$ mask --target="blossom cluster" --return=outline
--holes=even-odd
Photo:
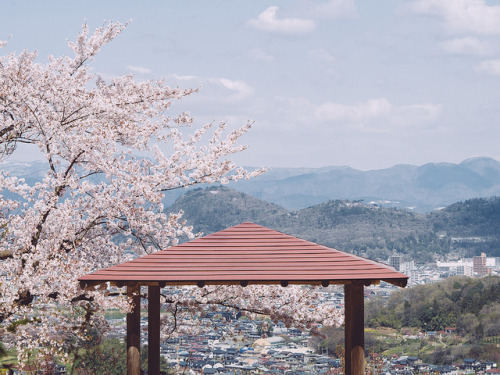
[[[193,287],[188,291],[184,288],[182,293],[177,293],[167,288],[163,293],[164,313],[162,320],[162,334],[164,339],[171,336],[199,334],[212,327],[210,321],[202,319],[211,311],[207,306],[214,310],[221,307],[234,310],[251,319],[262,318],[269,318],[275,323],[282,322],[288,328],[292,327],[315,333],[316,328],[323,325],[338,326],[343,323],[343,314],[334,304],[321,302],[321,291],[318,287],[294,285],[283,287],[276,285],[250,285],[246,287],[231,285]]]
[[[109,308],[128,309],[127,298],[107,298],[103,290],[82,290],[76,279],[82,275],[126,260],[125,251],[145,255],[173,245],[179,236],[193,236],[192,229],[182,221],[181,214],[165,214],[162,202],[165,192],[202,183],[226,182],[255,176],[263,170],[249,172],[236,166],[228,157],[245,149],[238,142],[250,125],[228,132],[225,123],[211,123],[191,131],[194,121],[189,113],[171,114],[172,102],[193,94],[196,90],[168,86],[164,80],[137,82],[131,74],[106,80],[90,71],[89,66],[103,46],[115,38],[127,25],[109,23],[91,34],[86,24],[74,42],[68,42],[74,55],[58,57],[50,56],[46,64],[38,62],[36,52],[11,53],[0,57],[0,153],[3,158],[15,157],[19,143],[29,144],[43,155],[48,171],[42,181],[31,184],[22,179],[0,172],[0,332],[2,340],[17,346],[21,361],[36,348],[39,356],[51,354],[64,357],[72,343],[85,339],[92,328],[105,326],[102,312]],[[168,306],[183,306],[192,313],[199,304],[229,305],[250,312],[266,313],[274,319],[293,320],[305,326],[316,317],[338,317],[335,312],[320,311],[309,303],[312,295],[294,287],[278,293],[273,287],[245,288],[220,287],[199,289]],[[173,325],[172,320],[164,324],[166,333]],[[304,302],[305,310],[297,309],[298,301]],[[189,129],[186,135],[181,129]]]

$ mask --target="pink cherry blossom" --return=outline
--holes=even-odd
[[[19,143],[30,144],[44,155],[48,170],[43,181],[30,185],[23,180],[0,172],[0,334],[4,342],[16,346],[22,362],[36,349],[39,356],[50,354],[64,358],[69,343],[84,340],[92,327],[98,327],[101,332],[107,328],[103,313],[108,308],[130,309],[125,293],[110,296],[106,289],[82,290],[77,281],[80,276],[127,260],[124,250],[144,255],[176,244],[178,236],[187,235],[193,237],[192,229],[181,220],[182,213],[165,215],[162,199],[168,191],[203,183],[227,182],[258,175],[262,169],[249,172],[236,166],[228,157],[245,149],[238,141],[250,128],[250,123],[227,133],[225,123],[209,123],[193,131],[194,121],[189,113],[172,114],[173,102],[195,93],[198,90],[171,87],[163,80],[138,82],[131,75],[105,80],[88,69],[100,50],[127,27],[118,23],[109,23],[90,34],[86,24],[75,41],[67,43],[75,55],[49,58],[47,64],[40,63],[36,52],[11,53],[0,57],[0,153],[4,160],[15,157]],[[315,305],[316,292],[308,287],[219,287],[191,288],[180,295],[163,290],[165,307],[163,330],[165,335],[202,330],[203,326],[188,322],[187,318],[202,311],[205,305],[233,306],[250,315],[265,314],[290,326],[310,327],[312,322],[339,323],[340,315],[333,307]],[[15,322],[22,322],[13,333],[6,329]],[[8,199],[6,193],[15,193],[20,199]]]

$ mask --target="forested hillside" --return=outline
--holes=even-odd
[[[467,337],[470,341],[481,339],[485,336],[500,336],[500,279],[496,277],[490,277],[479,279],[464,277],[454,277],[435,284],[419,285],[393,293],[387,302],[383,303],[379,300],[371,301],[367,304],[366,313],[366,321],[369,326],[382,326],[394,328],[409,327],[414,327],[429,331],[443,330],[447,327],[456,327],[458,335]]]
[[[402,353],[422,359],[424,363],[456,365],[466,358],[473,358],[483,361],[500,362],[500,352],[497,347],[500,342],[500,278],[495,276],[478,279],[459,277],[449,278],[437,283],[421,285],[400,289],[388,298],[381,296],[369,299],[365,304],[365,347],[371,353],[382,353],[388,356]],[[345,339],[342,328],[322,327],[323,336],[312,337],[311,343],[313,347],[320,347],[333,353],[338,349],[337,345]]]
[[[250,221],[324,245],[359,254],[373,259],[386,260],[388,256],[394,252],[407,255],[418,262],[431,262],[437,257],[468,257],[485,252],[490,256],[500,256],[500,198],[476,199],[454,204],[442,210],[427,214],[422,214],[407,210],[383,207],[358,201],[347,201],[341,200],[331,201],[296,211],[289,211],[282,207],[225,187],[220,186],[189,191],[181,197],[169,209],[170,213],[184,210],[184,217],[196,232],[211,233],[245,221]]]
[[[219,186],[214,186],[204,189],[197,189],[191,190],[176,200],[175,204],[168,209],[169,212],[173,212],[184,211],[184,217],[189,225],[193,225],[195,232],[203,232],[204,235],[212,233],[240,223],[245,221],[249,221],[257,223],[262,223],[266,218],[270,219],[276,216],[285,215],[289,212],[282,207],[253,197],[235,190]]]

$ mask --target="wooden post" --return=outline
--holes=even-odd
[[[344,285],[345,313],[345,375],[364,375],[364,288],[362,283],[352,283]]]
[[[127,286],[127,296],[133,299],[133,310],[127,314],[127,375],[140,375],[140,301],[140,286],[137,285],[133,286]]]
[[[160,375],[160,286],[148,286],[148,375]]]

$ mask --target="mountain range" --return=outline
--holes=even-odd
[[[388,255],[398,252],[421,262],[431,261],[437,257],[454,257],[478,255],[484,251],[490,256],[500,256],[500,198],[494,198],[500,195],[500,162],[490,158],[467,159],[460,164],[434,163],[421,166],[399,165],[384,170],[361,171],[346,167],[331,167],[314,169],[294,168],[275,168],[256,178],[222,186],[206,186],[169,192],[164,202],[170,212],[184,211],[184,217],[196,232],[211,233],[245,221],[252,221],[317,243],[366,256],[373,259],[386,260]],[[25,178],[29,184],[41,181],[47,170],[43,162],[4,162],[0,162],[0,169],[13,175]]]
[[[314,169],[292,168],[274,168],[252,180],[240,181],[228,186],[258,198],[278,204],[290,210],[297,210],[334,199],[361,200],[367,203],[371,202],[379,205],[411,209],[420,212],[429,212],[462,200],[479,197],[487,197],[500,195],[500,162],[490,158],[481,157],[466,160],[458,164],[446,163],[431,163],[420,166],[408,165],[397,165],[387,169],[362,171],[347,167],[330,167]]]
[[[340,199],[351,200],[361,200],[366,203],[374,203],[380,206],[405,208],[424,213],[432,211],[466,199],[482,197],[500,196],[500,162],[491,158],[481,157],[466,160],[458,164],[446,163],[431,163],[420,166],[408,165],[397,165],[386,169],[362,171],[345,166],[341,167],[336,166],[321,168],[271,168],[265,173],[255,178],[231,183],[227,186],[262,200],[274,203],[290,210],[297,210],[328,201]],[[5,161],[0,163],[0,169],[17,176],[26,178],[29,183],[42,180],[47,167],[42,161],[28,162]],[[168,193],[164,202],[167,207],[186,191],[176,190]]]

